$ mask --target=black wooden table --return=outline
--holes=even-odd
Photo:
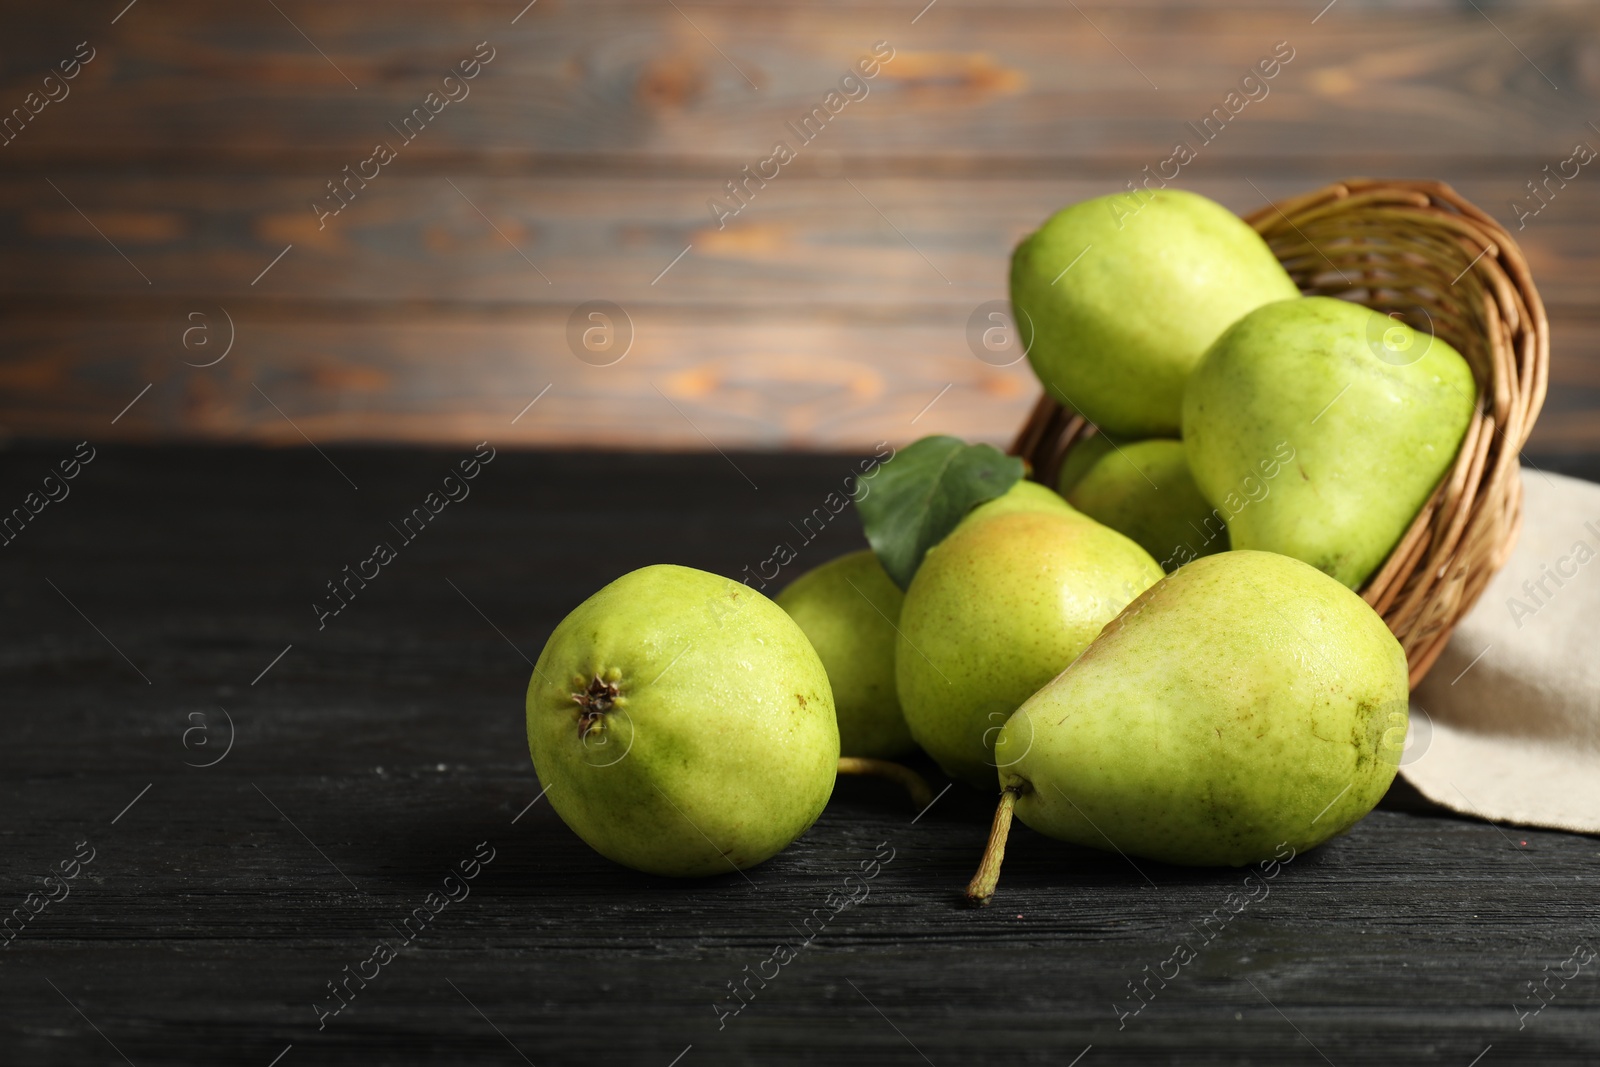
[[[0,509],[57,494],[1,549],[0,796],[6,947],[0,951],[0,1064],[432,1064],[987,1063],[1468,1064],[1600,1062],[1600,960],[1577,964],[1576,946],[1600,947],[1599,842],[1580,836],[1502,828],[1422,811],[1395,795],[1350,834],[1283,867],[1265,897],[1233,912],[1245,871],[1176,869],[1057,845],[1019,827],[994,907],[972,912],[958,902],[986,834],[989,800],[955,787],[919,817],[887,786],[846,782],[816,826],[785,853],[742,876],[679,883],[628,872],[591,853],[541,801],[524,741],[522,698],[531,659],[558,618],[605,581],[648,562],[672,561],[736,575],[786,540],[800,549],[795,572],[859,543],[849,512],[809,546],[791,528],[850,472],[850,456],[499,454],[408,542],[393,529],[472,451],[100,449],[68,484],[42,481],[74,447],[34,443],[0,454]],[[334,615],[328,587],[383,540],[397,554]],[[825,905],[873,857],[886,858],[849,908]]]

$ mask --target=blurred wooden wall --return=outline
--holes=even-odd
[[[0,435],[321,443],[363,440],[695,448],[855,447],[937,431],[1004,440],[1037,394],[1026,364],[976,358],[967,338],[973,309],[1004,296],[1009,249],[1058,205],[1109,192],[1162,159],[1282,41],[1294,56],[1177,180],[1240,211],[1353,174],[1445,178],[1515,230],[1517,200],[1584,141],[1600,149],[1600,8],[1590,0],[1491,2],[1056,0],[756,3],[731,0],[384,2],[100,0],[55,4],[0,2],[0,109],[24,108],[0,150]],[[1553,384],[1535,450],[1600,451],[1600,159],[1556,191],[1520,233],[1555,321]],[[574,355],[572,313],[590,300],[623,308],[632,336],[625,358]],[[881,40],[895,57],[807,144],[791,130]],[[797,155],[720,228],[708,203],[781,140]],[[393,127],[446,85],[446,74],[475,53],[494,57],[407,143]],[[397,153],[331,218],[312,206],[382,141]],[[70,82],[44,76],[92,50]]]

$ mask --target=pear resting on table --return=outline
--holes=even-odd
[[[1368,605],[1337,581],[1302,562],[1277,554],[1239,549],[1197,560],[1164,579],[1127,607],[1067,669],[1029,698],[1006,723],[995,741],[1002,798],[988,852],[968,896],[981,904],[993,895],[1011,812],[1035,830],[1066,842],[1179,864],[1237,866],[1268,858],[1284,842],[1300,853],[1353,826],[1380,800],[1393,779],[1405,736],[1409,688],[1405,657],[1396,639]]]

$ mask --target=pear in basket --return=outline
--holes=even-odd
[[[1183,434],[1189,466],[1202,493],[1227,521],[1232,547],[1273,551],[1301,559],[1357,590],[1387,558],[1454,460],[1476,405],[1476,387],[1467,361],[1446,342],[1360,305],[1327,297],[1311,297],[1264,306],[1245,317],[1219,339],[1192,374],[1185,394]]]
[[[1233,322],[1262,304],[1299,296],[1298,288],[1257,233],[1233,213],[1205,197],[1176,189],[1099,197],[1062,209],[1019,245],[1012,258],[1010,292],[1019,332],[1036,375],[1054,398],[1115,437],[1177,437],[1184,380],[1210,344]]]

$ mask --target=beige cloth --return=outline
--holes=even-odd
[[[1600,834],[1600,639],[1600,484],[1524,469],[1524,521],[1513,555],[1457,629],[1445,650],[1413,696],[1410,734],[1400,774],[1430,801],[1456,811],[1495,821]]]

